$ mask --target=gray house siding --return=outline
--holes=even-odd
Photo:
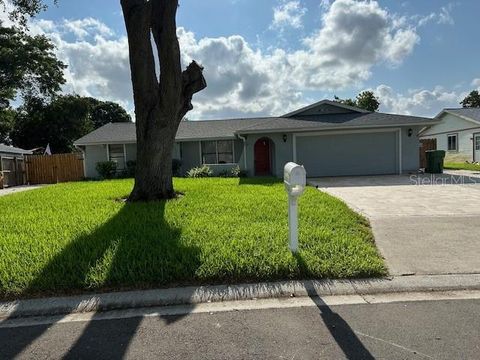
[[[422,127],[402,127],[402,147],[402,172],[414,172],[419,170],[420,164],[420,142],[419,133]],[[409,129],[412,129],[412,135],[408,136]]]
[[[85,147],[84,154],[85,160],[85,174],[87,178],[96,178],[99,176],[95,166],[99,162],[103,162],[108,160],[107,156],[107,152],[106,145],[90,145]]]

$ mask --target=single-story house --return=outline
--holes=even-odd
[[[31,151],[25,150],[18,148],[10,146],[5,145],[0,143],[0,178],[3,178],[0,181],[0,188],[9,186],[7,187],[22,185],[26,183],[24,155],[31,154]]]
[[[440,122],[425,129],[421,133],[421,139],[436,139],[437,149],[446,151],[446,160],[453,162],[462,162],[467,161],[474,162],[480,162],[480,108],[452,108],[442,110],[436,117]]]
[[[191,168],[207,164],[217,174],[238,166],[250,176],[272,175],[282,178],[284,164],[291,161],[304,165],[309,177],[354,175],[397,174],[406,172],[417,171],[419,167],[419,131],[425,127],[435,124],[440,120],[428,118],[372,112],[327,100],[324,100],[279,117],[249,118],[243,119],[196,121],[182,121],[177,134],[174,150],[174,157],[181,160],[183,174]],[[99,176],[94,168],[98,162],[110,160],[117,162],[119,170],[124,169],[126,162],[136,158],[136,136],[134,123],[110,123],[77,140],[74,144],[84,152],[85,164],[85,176],[90,178]]]

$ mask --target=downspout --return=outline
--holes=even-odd
[[[242,140],[243,141],[243,145],[244,161],[244,171],[247,171],[247,150],[246,141],[246,137],[242,136],[238,134],[237,133],[238,138]]]

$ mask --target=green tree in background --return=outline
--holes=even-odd
[[[378,110],[380,104],[378,100],[372,91],[364,91],[357,95],[356,100],[357,107],[361,108],[365,110],[373,112]]]
[[[334,97],[334,101],[340,103],[344,105],[353,106],[355,106],[356,108],[357,105],[355,101],[356,100],[350,99],[352,98],[342,99],[335,95]]]
[[[0,25],[0,109],[4,109],[8,107],[11,100],[13,100],[19,95],[25,98],[30,97],[46,96],[49,97],[57,93],[65,82],[63,71],[66,67],[62,62],[58,60],[54,53],[54,46],[49,39],[44,36],[32,36],[27,34],[23,30],[11,27],[4,27]]]
[[[132,119],[121,106],[115,103],[102,101],[89,97],[81,97],[77,95],[65,95],[56,97],[49,103],[41,98],[28,98],[23,105],[15,111],[13,129],[9,135],[15,145],[27,149],[50,145],[53,152],[58,153],[70,152],[74,149],[73,142],[79,138],[109,122],[128,122]]]
[[[346,99],[342,99],[337,96],[334,96],[334,101],[338,102],[345,105],[353,106],[369,111],[373,112],[378,110],[380,103],[377,98],[372,91],[363,91],[357,95],[356,99],[354,100],[350,98]]]
[[[125,109],[117,103],[109,101],[100,101],[94,98],[87,98],[90,104],[90,117],[93,123],[95,129],[100,127],[108,123],[123,122],[132,122],[131,116],[127,113]]]
[[[22,148],[29,149],[48,145],[49,143],[53,153],[63,153],[70,152],[74,149],[73,142],[94,129],[93,124],[89,116],[89,102],[84,98],[73,95],[67,95],[55,98],[51,103],[47,103],[43,100],[39,98],[29,98],[17,111],[14,128],[11,135],[14,144]]]
[[[473,90],[459,103],[465,108],[476,108],[480,107],[480,94],[478,90]]]
[[[12,109],[8,107],[4,109],[0,109],[0,143],[4,144],[9,145],[11,144],[11,140],[10,135],[13,129],[14,125],[16,112]]]

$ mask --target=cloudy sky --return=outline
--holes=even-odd
[[[194,59],[204,65],[208,88],[194,97],[195,109],[187,115],[191,119],[205,119],[265,115],[280,115],[303,105],[334,96],[353,97],[362,90],[372,89],[380,99],[382,111],[406,114],[433,116],[444,107],[457,107],[460,100],[471,90],[480,88],[478,25],[480,2],[476,0],[415,0],[365,1],[343,0],[181,0],[178,15],[178,32],[184,65]],[[66,91],[119,102],[133,113],[127,43],[119,0],[94,0],[82,1],[61,0],[30,23],[31,32],[47,34],[56,44],[59,57],[68,64]]]

